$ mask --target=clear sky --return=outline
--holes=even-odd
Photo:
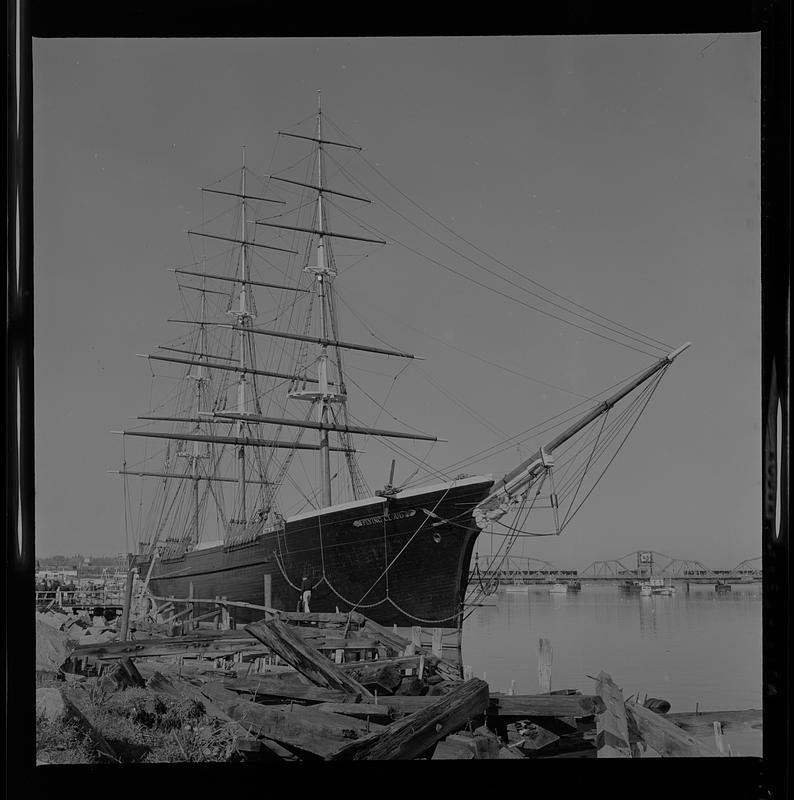
[[[524,541],[515,552],[575,569],[644,548],[724,569],[760,554],[760,36],[756,34],[500,38],[41,40],[34,41],[36,527],[37,553],[117,553],[125,548],[122,493],[120,437],[110,434],[150,407],[151,369],[136,357],[177,336],[165,319],[183,314],[170,267],[191,262],[198,251],[184,233],[206,214],[198,188],[239,170],[241,144],[251,169],[261,175],[295,157],[276,133],[312,116],[321,89],[325,113],[404,194],[482,250],[564,296],[674,347],[691,340],[694,346],[669,370],[642,419],[595,493],[561,537]],[[652,359],[490,293],[397,245],[372,251],[338,245],[337,254],[371,253],[338,277],[336,289],[362,320],[341,314],[343,339],[372,342],[370,330],[394,347],[426,356],[391,380],[404,365],[351,358],[352,374],[380,400],[397,419],[450,441],[434,446],[429,461],[440,469],[549,417],[648,365]],[[517,291],[420,233],[388,210],[393,206],[489,269],[510,274],[421,214],[352,153],[341,161],[385,202],[360,215],[397,240],[511,296]],[[361,460],[371,487],[386,483],[392,453],[370,441]],[[502,474],[530,452],[525,447],[466,470]],[[363,398],[353,413],[371,425],[403,427]],[[398,459],[395,483],[408,479],[415,465]],[[427,445],[410,448],[420,458]]]

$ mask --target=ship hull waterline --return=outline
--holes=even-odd
[[[282,529],[264,532],[247,542],[196,548],[177,557],[155,559],[149,580],[149,593],[159,597],[214,599],[221,598],[288,611],[297,610],[304,576],[312,585],[311,612],[358,611],[381,625],[457,627],[468,582],[469,567],[474,544],[480,531],[472,516],[472,508],[486,496],[493,482],[488,476],[399,493],[387,498],[371,498],[289,518]],[[262,611],[238,607],[230,611],[237,625],[263,618]],[[142,578],[149,572],[150,556],[137,556],[135,562]]]

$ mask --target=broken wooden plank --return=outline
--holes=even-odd
[[[230,700],[226,690],[215,684],[208,684],[200,688],[201,693],[218,705],[228,715],[259,736],[275,741],[280,744],[322,757],[330,756],[353,739],[381,732],[381,726],[361,721],[355,718],[316,710],[315,708],[295,705],[265,706],[235,697]]]
[[[376,650],[380,643],[378,639],[358,637],[342,638],[329,638],[328,637],[309,640],[312,646],[319,650],[334,650],[338,649],[347,650],[353,649],[362,650]]]
[[[220,683],[224,688],[240,694],[248,694],[258,702],[262,702],[269,697],[278,702],[293,700],[316,703],[343,703],[352,696],[343,691],[306,685],[269,676],[262,677],[234,678],[221,678]]]
[[[403,653],[411,642],[394,631],[385,627],[356,612],[352,612],[349,617],[353,623],[358,624],[360,633],[368,632],[373,634],[378,638],[392,650],[397,653]]]
[[[368,698],[374,697],[368,690],[307,643],[288,626],[275,618],[266,622],[254,623],[245,626],[245,630],[257,639],[265,644],[288,663],[316,684],[331,689],[338,689],[359,697]]]
[[[388,705],[369,703],[353,703],[327,702],[314,706],[317,710],[347,716],[351,716],[361,720],[383,725],[387,725],[394,721],[397,711]]]
[[[505,695],[493,692],[490,696],[491,702],[488,713],[503,717],[582,717],[594,715],[602,707],[602,701],[597,696],[585,695]]]
[[[668,719],[630,700],[625,703],[627,714],[631,714],[636,723],[644,742],[655,750],[663,757],[711,757],[723,755],[714,748],[697,739]]]
[[[257,652],[261,654],[267,653],[260,644],[249,637],[241,638],[232,639],[181,637],[169,637],[161,639],[146,639],[118,642],[107,642],[95,644],[80,644],[75,647],[74,657],[91,657],[106,660],[118,659],[125,656],[142,657],[188,654],[195,655],[223,655],[238,652]]]
[[[671,721],[694,736],[711,736],[714,721],[720,722],[724,732],[743,730],[760,730],[762,726],[763,711],[759,709],[751,709],[747,710],[698,712],[679,712],[666,714],[665,718]]]
[[[535,723],[525,723],[517,729],[517,735],[520,737],[516,745],[523,750],[532,752],[539,751],[559,740],[560,736]]]
[[[622,691],[615,684],[609,674],[601,670],[596,680],[596,694],[602,701],[605,707],[596,715],[596,728],[597,732],[596,743],[598,758],[631,758],[632,754],[629,743],[629,734]]]
[[[120,663],[129,677],[131,684],[140,688],[144,687],[146,683],[145,679],[143,678],[131,659],[128,657],[121,657]]]
[[[344,663],[339,665],[341,670],[345,672],[349,672],[361,669],[365,665],[377,665],[381,666],[392,665],[400,669],[413,668],[418,668],[421,657],[419,654],[414,656],[402,656],[394,658],[380,659],[370,662],[353,661]]]
[[[455,690],[437,699],[425,708],[407,716],[391,725],[378,735],[367,737],[349,745],[330,758],[334,760],[402,760],[415,758],[425,752],[441,739],[463,727],[468,720],[483,713],[488,703],[488,685],[483,681],[475,678],[462,684]]]
[[[479,760],[488,759],[497,759],[500,747],[499,740],[495,735],[457,733],[449,735],[445,741],[465,747],[471,750],[475,759]]]
[[[471,748],[460,742],[456,741],[451,737],[438,742],[432,755],[430,760],[470,760],[475,758],[475,753]]]

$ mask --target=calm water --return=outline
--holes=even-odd
[[[539,692],[537,666],[539,637],[550,638],[553,650],[552,689],[575,688],[591,694],[595,683],[586,676],[595,676],[602,669],[609,672],[626,697],[636,693],[669,700],[672,713],[705,710],[762,709],[762,617],[761,584],[734,585],[731,592],[717,595],[712,584],[691,586],[689,592],[680,583],[674,596],[623,594],[615,584],[582,584],[581,593],[550,594],[548,585],[528,587],[520,592],[501,591],[483,601],[494,605],[477,609],[464,624],[463,660],[496,691],[508,689],[514,680],[516,693],[527,694]],[[755,744],[741,741],[739,749],[743,755],[760,755],[760,735]]]

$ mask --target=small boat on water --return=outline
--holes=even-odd
[[[581,582],[577,580],[576,581],[572,581],[567,584],[567,592],[581,592]]]
[[[663,579],[652,579],[652,590],[653,594],[668,596],[672,596],[675,592],[675,586],[673,585],[671,580],[664,581]]]
[[[655,595],[672,596],[675,592],[675,588],[669,580],[667,582],[662,578],[650,578],[649,580],[643,581],[640,585],[640,594],[643,596]]]
[[[715,592],[720,593],[724,593],[732,591],[730,584],[721,582],[718,582],[715,586]]]
[[[529,588],[529,584],[509,584],[503,586],[504,591],[508,593],[527,593]]]
[[[567,594],[568,590],[567,584],[559,583],[555,583],[550,587],[549,592],[552,594]]]

